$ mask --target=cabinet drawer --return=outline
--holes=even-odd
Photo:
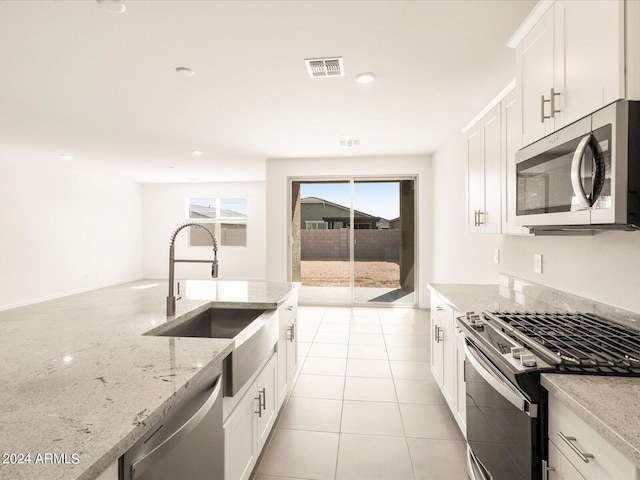
[[[548,449],[548,480],[585,480],[583,476],[578,471],[567,459],[560,451],[550,438]]]
[[[598,433],[556,398],[549,395],[549,429],[550,449],[552,442],[586,480],[594,479],[601,480],[636,480],[636,469],[632,462],[619,452]]]

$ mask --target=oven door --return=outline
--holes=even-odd
[[[468,457],[468,472],[471,480],[538,480],[541,462],[537,414],[539,405],[530,402],[528,398],[519,388],[509,381],[472,340],[465,340],[465,369]]]

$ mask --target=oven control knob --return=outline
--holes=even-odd
[[[520,358],[521,364],[526,367],[535,367],[536,365],[536,360],[535,355],[531,354],[522,354]]]
[[[519,359],[522,355],[526,353],[526,349],[523,347],[511,347],[511,353],[512,357]]]

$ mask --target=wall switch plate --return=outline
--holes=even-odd
[[[534,254],[534,273],[537,273],[542,274],[542,254]]]
[[[494,260],[493,260],[495,264],[499,264],[500,262],[500,252],[499,248],[494,248]]]

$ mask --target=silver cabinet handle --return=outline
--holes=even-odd
[[[287,328],[287,339],[289,342],[293,342],[295,339],[295,325],[293,324],[288,327]]]
[[[480,226],[484,224],[484,221],[480,218],[483,218],[480,216],[484,216],[485,211],[478,210],[478,226]]]
[[[542,480],[549,480],[549,475],[547,474],[551,471],[555,471],[555,467],[553,467],[549,466],[547,460],[542,460]]]
[[[560,95],[560,92],[555,92],[554,88],[550,88],[550,115],[552,119],[555,115],[555,113],[560,113],[560,109],[556,110],[555,105],[555,97]]]
[[[545,113],[544,109],[545,103],[549,103],[552,101],[550,100],[546,100],[544,96],[545,95],[541,95],[541,112],[540,119],[541,123],[544,123],[546,119],[552,118],[550,114],[548,117]]]
[[[594,455],[590,453],[584,453],[572,442],[576,442],[576,437],[570,436],[572,437],[566,436],[561,432],[559,430],[558,436],[576,453],[584,463],[589,463],[589,458],[594,458]]]
[[[262,397],[264,390],[263,388],[262,390],[258,392],[258,397],[255,397],[255,400],[258,400],[258,411],[253,411],[261,418],[262,416],[262,410],[263,410],[262,406],[263,404]]]
[[[443,329],[439,327],[434,325],[434,339],[436,343],[441,343],[439,342],[443,341],[443,336],[442,338],[441,334],[443,331]]]
[[[261,410],[266,410],[266,389],[264,386],[260,392],[261,402],[260,407],[263,409]]]
[[[438,311],[444,311],[444,308],[439,306],[437,306],[436,309]]]

